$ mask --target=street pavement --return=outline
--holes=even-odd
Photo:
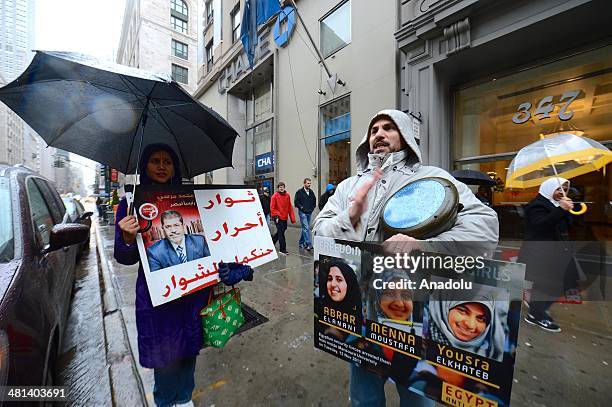
[[[348,406],[348,364],[313,348],[312,289],[312,253],[298,250],[299,228],[289,228],[287,232],[289,254],[257,269],[254,281],[240,283],[244,302],[270,320],[231,339],[224,349],[206,349],[201,352],[196,367],[196,388],[192,397],[196,406]],[[609,302],[592,302],[579,305],[556,304],[550,311],[563,328],[561,333],[552,334],[522,322],[520,329],[512,395],[512,406],[612,406],[612,311]],[[107,344],[107,358],[113,405],[154,405],[152,396],[153,380],[152,370],[139,366],[134,309],[134,295],[137,267],[120,265],[112,258],[114,226],[98,226],[96,237],[100,256],[101,294]],[[386,389],[388,406],[399,405],[394,386],[388,383]],[[88,349],[77,350],[72,352],[73,359]],[[101,322],[93,319],[90,324]],[[85,265],[91,267],[91,259]]]

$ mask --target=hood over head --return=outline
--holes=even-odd
[[[150,179],[146,172],[147,164],[151,155],[156,152],[162,150],[168,152],[173,162],[174,168],[174,174],[169,183],[173,185],[178,185],[182,184],[182,176],[180,166],[180,162],[177,155],[171,147],[162,143],[148,144],[142,152],[139,164],[140,185],[151,185],[155,183]]]
[[[335,186],[333,184],[329,183],[330,184],[327,184],[326,188],[326,192],[328,192],[335,189]]]
[[[394,122],[405,142],[406,140],[408,153],[406,159],[420,164],[422,160],[421,155],[412,126],[412,120],[409,115],[399,110],[387,109],[378,112],[370,121],[367,131],[364,137],[361,141],[356,151],[356,162],[358,171],[363,171],[368,168],[369,161],[368,154],[370,153],[369,138],[370,129],[375,122],[382,118],[387,118]]]

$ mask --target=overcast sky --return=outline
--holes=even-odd
[[[50,50],[75,51],[114,61],[114,55],[118,46],[125,0],[36,0],[35,21],[36,32],[35,45],[37,49]]]
[[[63,51],[76,51],[114,62],[120,36],[125,0],[36,0],[35,13],[35,49]],[[85,184],[90,186],[94,181],[95,172],[93,169],[96,163],[71,153],[71,159],[81,164],[77,166],[81,168],[85,177]]]

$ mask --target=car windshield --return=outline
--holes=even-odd
[[[12,209],[9,184],[9,177],[0,177],[0,262],[7,262],[13,259],[14,255],[14,240],[12,216]]]
[[[64,198],[63,197],[63,201],[67,211],[69,213],[72,215],[75,214],[76,210],[74,201],[72,199]]]

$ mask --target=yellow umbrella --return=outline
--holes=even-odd
[[[562,133],[548,138],[544,138],[521,149],[512,161],[508,169],[506,181],[506,188],[529,188],[541,185],[546,179],[556,176],[568,179],[600,169],[612,161],[612,152],[596,141],[585,137],[581,137],[568,133]]]
[[[509,165],[506,181],[506,188],[529,188],[538,186],[551,177],[560,177],[568,179],[594,171],[599,170],[612,161],[612,152],[596,141],[585,137],[581,137],[568,133],[561,133],[554,136],[539,140],[521,149]],[[582,209],[576,212],[570,211],[575,214],[580,214],[586,212],[586,205],[581,203]]]

